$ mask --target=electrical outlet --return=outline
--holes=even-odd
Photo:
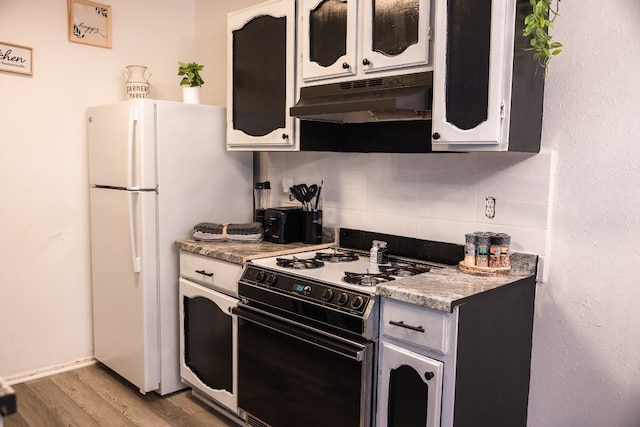
[[[490,219],[493,219],[495,216],[495,198],[491,197],[486,197],[485,212],[485,216]]]

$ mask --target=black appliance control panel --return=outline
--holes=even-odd
[[[363,316],[372,296],[363,292],[359,292],[292,274],[274,271],[257,266],[249,264],[244,271],[240,279],[240,284],[244,284],[264,288],[282,295],[304,300],[333,310],[344,311]]]

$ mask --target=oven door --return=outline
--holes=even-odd
[[[238,304],[238,300],[180,277],[179,283],[180,331],[180,373],[182,380],[191,386],[196,394],[211,399],[222,405],[235,414],[237,413],[236,384],[237,379],[236,350],[237,319],[231,314],[231,310]]]
[[[238,319],[238,407],[255,426],[306,427],[324,426],[333,427],[370,427],[371,421],[372,381],[374,369],[374,343],[363,340],[344,339],[339,337],[325,335],[295,326],[287,321],[240,307],[233,310]]]

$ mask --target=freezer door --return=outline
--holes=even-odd
[[[159,388],[160,366],[158,327],[158,288],[156,254],[156,194],[152,192],[143,192],[98,188],[90,188],[93,307],[95,357],[139,388],[141,392],[153,391]]]
[[[133,189],[155,189],[157,180],[155,167],[156,159],[154,112],[154,104],[152,100],[138,99],[107,105],[88,108],[88,134],[89,176],[91,185],[104,186]]]

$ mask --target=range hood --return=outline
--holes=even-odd
[[[382,77],[302,87],[300,91],[300,98],[297,104],[290,109],[290,115],[305,120],[347,123],[359,123],[389,121],[420,120],[431,120],[432,90],[433,77],[432,72],[419,73],[395,76]]]

